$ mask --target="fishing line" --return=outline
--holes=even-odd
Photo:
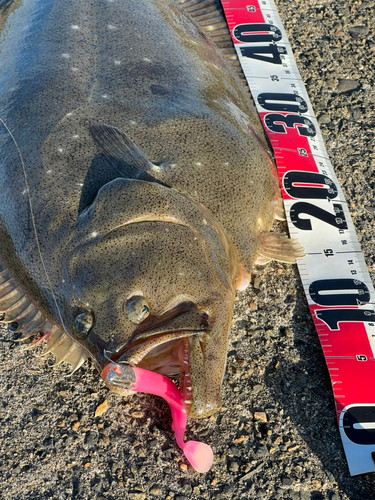
[[[13,135],[8,127],[0,116],[0,120],[11,137],[14,143],[18,153],[21,163],[25,181],[26,190],[30,207],[31,219],[36,241],[38,251],[43,268],[47,279],[50,291],[56,306],[61,323],[65,332],[66,330],[62,317],[60,309],[58,305],[56,297],[53,291],[52,285],[43,259],[40,245],[38,237],[33,209],[28,181],[25,167],[22,155],[18,145]]]

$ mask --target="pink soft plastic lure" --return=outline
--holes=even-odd
[[[201,473],[207,472],[211,467],[213,463],[213,453],[211,447],[207,444],[195,441],[189,441],[185,443],[183,439],[186,427],[187,417],[181,393],[172,381],[162,375],[140,368],[121,365],[113,362],[106,365],[101,374],[103,379],[116,385],[117,380],[121,386],[121,381],[125,379],[129,380],[129,369],[133,371],[131,385],[126,388],[132,391],[153,394],[164,398],[170,407],[173,421],[172,428],[175,433],[177,443],[182,450],[186,458],[195,470]]]

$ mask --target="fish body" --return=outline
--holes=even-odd
[[[220,387],[225,367],[228,331],[231,323],[235,290],[247,286],[253,263],[274,258],[292,262],[303,253],[295,243],[269,233],[274,216],[281,213],[276,175],[256,112],[244,88],[219,51],[190,16],[171,0],[84,1],[80,0],[16,0],[2,14],[0,46],[0,261],[0,308],[5,320],[27,336],[37,330],[45,331],[50,351],[76,368],[90,355],[100,371],[110,359],[150,369],[171,376],[179,376],[189,415],[199,417],[209,415],[220,406]]]

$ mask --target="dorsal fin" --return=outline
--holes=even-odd
[[[55,355],[57,364],[63,361],[69,363],[72,367],[72,373],[78,369],[83,363],[88,358],[82,348],[57,326],[53,326],[34,305],[28,298],[16,281],[5,267],[0,262],[0,322],[8,324],[13,332],[19,332],[23,335],[17,340],[19,341],[27,339],[37,332],[42,332],[45,334],[43,338],[48,339],[46,353],[51,352]],[[36,345],[37,341],[30,346]]]
[[[73,341],[69,336],[56,326],[53,326],[48,336],[45,355],[50,352],[56,357],[56,365],[64,361],[68,363],[72,366],[72,374],[86,361],[87,357],[80,345]]]
[[[22,290],[7,270],[0,263],[0,317],[1,321],[10,325],[13,331],[22,332],[22,339],[26,339],[38,331],[43,331],[43,327],[46,322],[42,315],[33,305],[28,299]]]
[[[192,17],[205,33],[208,38],[213,42],[220,51],[223,56],[240,78],[246,89],[250,92],[243,72],[236,53],[221,5],[220,0],[175,0],[175,3]]]

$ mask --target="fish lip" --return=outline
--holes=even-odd
[[[187,411],[188,413],[193,402],[193,390],[190,372],[190,365],[189,360],[191,343],[189,339],[197,336],[200,343],[205,341],[210,329],[210,318],[206,312],[198,309],[191,303],[184,303],[168,311],[160,317],[150,321],[140,329],[137,329],[130,340],[121,346],[114,352],[105,352],[104,354],[107,360],[121,365],[136,366],[167,376],[177,381]],[[119,380],[115,377],[110,383],[116,390],[125,391],[129,389],[127,380]]]
[[[151,317],[143,323],[137,326],[132,335],[126,342],[119,345],[113,350],[111,358],[115,360],[120,360],[128,350],[140,345],[152,339],[162,339],[165,335],[187,333],[191,332],[191,335],[198,334],[204,335],[210,331],[210,320],[207,313],[197,308],[193,302],[183,302],[168,310],[158,317]],[[183,323],[185,319],[193,322],[189,324],[179,326],[179,322]],[[188,318],[190,312],[190,318]]]

